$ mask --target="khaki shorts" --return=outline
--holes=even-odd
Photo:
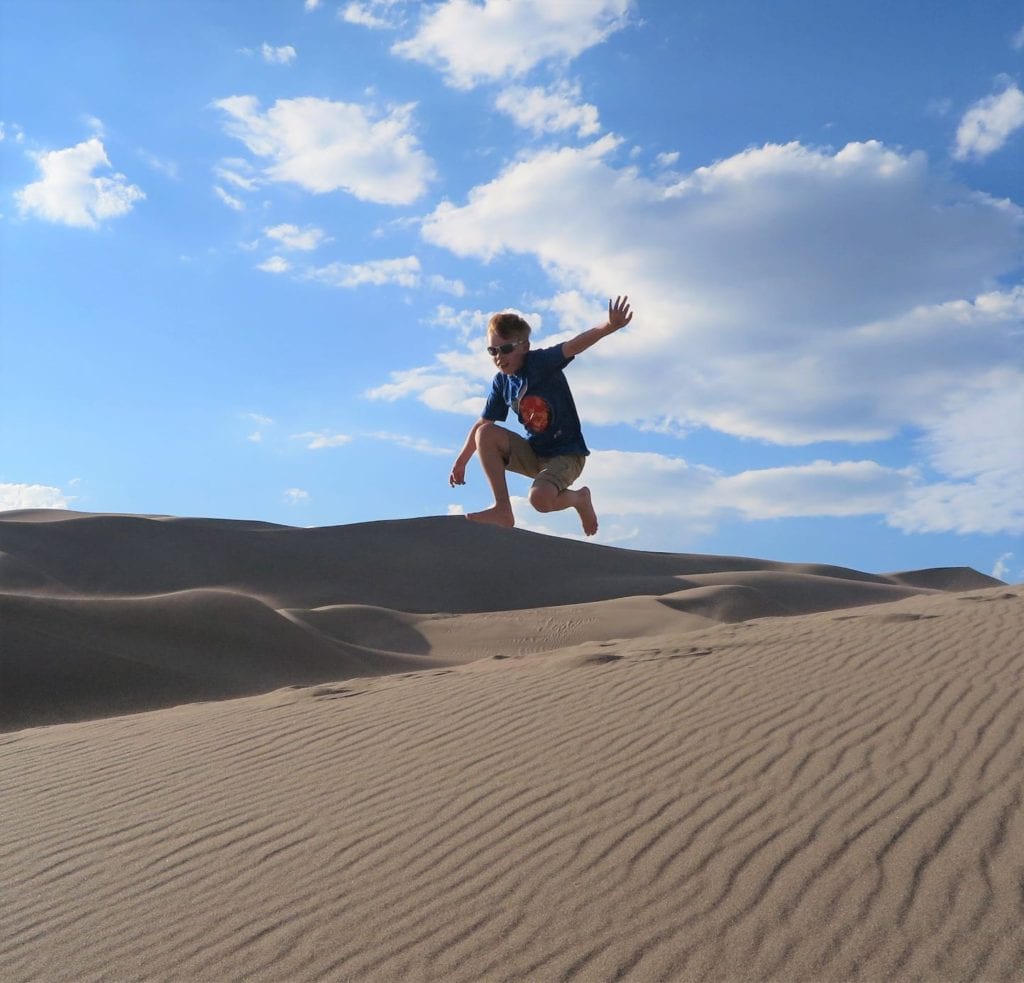
[[[509,431],[510,453],[506,465],[507,470],[535,479],[535,483],[542,480],[554,484],[559,491],[563,491],[570,487],[583,471],[586,459],[584,455],[571,454],[545,458],[537,456],[526,439],[519,435]]]

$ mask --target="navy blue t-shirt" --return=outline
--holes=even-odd
[[[497,422],[506,421],[510,407],[529,434],[528,440],[536,455],[546,458],[566,454],[588,455],[589,451],[584,441],[577,411],[568,383],[562,370],[573,359],[564,357],[562,345],[528,351],[519,375],[496,373],[482,417]]]

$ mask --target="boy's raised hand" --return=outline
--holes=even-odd
[[[633,316],[628,301],[628,296],[622,296],[615,299],[614,303],[609,298],[608,315],[608,323],[613,331],[619,330],[630,322]]]

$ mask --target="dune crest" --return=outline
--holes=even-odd
[[[0,729],[6,730],[265,692],[279,687],[451,665],[482,658],[548,651],[567,645],[702,627],[709,622],[730,622],[888,602],[938,590],[966,590],[1000,583],[973,571],[930,571],[880,576],[835,567],[740,558],[632,551],[468,523],[457,517],[438,517],[305,529],[248,521],[37,511],[0,513],[0,616],[4,625]]]

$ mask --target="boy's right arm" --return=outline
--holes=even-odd
[[[449,483],[452,487],[465,484],[465,469],[476,450],[476,434],[480,427],[491,421],[481,418],[470,428],[466,441],[456,460],[449,477]]]

